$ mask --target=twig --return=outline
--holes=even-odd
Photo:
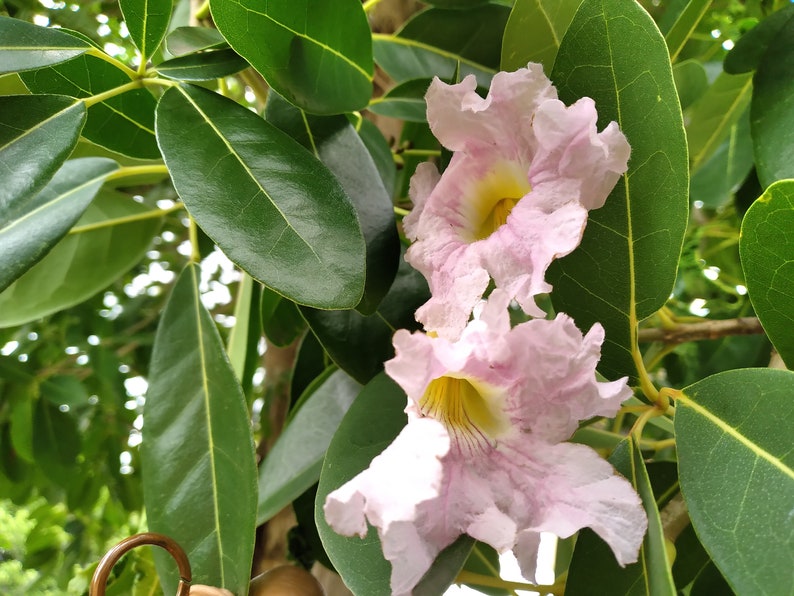
[[[638,337],[639,342],[648,342],[659,341],[669,344],[676,344],[691,341],[714,339],[729,336],[763,334],[764,332],[759,320],[754,317],[744,317],[736,319],[716,320],[704,321],[700,323],[686,324],[678,324],[671,329],[656,328],[640,329]]]

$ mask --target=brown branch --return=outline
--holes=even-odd
[[[669,344],[675,344],[692,341],[715,339],[728,336],[763,334],[764,331],[758,319],[754,317],[744,317],[735,319],[705,321],[700,323],[684,324],[678,324],[671,329],[658,328],[639,329],[638,342],[648,342],[659,341]]]

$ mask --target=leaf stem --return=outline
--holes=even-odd
[[[459,584],[463,583],[489,587],[502,588],[510,590],[530,590],[539,592],[543,594],[552,594],[559,596],[563,595],[564,586],[556,584],[552,585],[537,585],[521,582],[516,582],[504,580],[500,578],[492,577],[464,570],[458,573],[454,583]]]
[[[709,320],[692,324],[677,323],[671,328],[652,328],[639,330],[638,337],[639,342],[649,342],[660,341],[666,344],[678,344],[690,341],[709,340],[728,336],[761,334],[765,332],[759,320],[754,317],[741,317],[736,319],[716,320]]]
[[[86,53],[87,55],[91,55],[111,64],[124,72],[132,79],[136,79],[139,78],[139,73],[132,69],[122,62],[98,48],[92,46]]]
[[[408,156],[425,157],[438,157],[442,154],[440,150],[430,149],[406,149],[398,148],[392,152],[396,155]]]
[[[364,12],[368,14],[370,12],[382,1],[380,0],[366,0],[363,4],[363,8]]]
[[[88,109],[89,108],[106,100],[134,89],[141,88],[143,85],[142,79],[136,79],[127,83],[92,96],[81,99]]]
[[[137,214],[104,220],[97,222],[74,227],[67,233],[72,234],[84,233],[100,229],[150,219],[160,218],[170,213],[183,209],[183,204],[178,204],[166,209],[154,209]]]
[[[189,238],[191,245],[191,254],[190,258],[191,262],[198,264],[201,260],[201,257],[198,239],[198,230],[197,225],[192,216],[189,216]]]
[[[152,164],[154,165],[130,166],[121,167],[117,170],[106,177],[106,181],[115,180],[133,176],[153,174],[160,174],[167,175],[170,173],[164,164]]]
[[[203,20],[208,18],[210,14],[210,5],[209,0],[205,0],[197,9],[194,14],[194,18],[198,21]]]
[[[394,206],[393,209],[395,214],[404,217],[410,214],[410,211],[396,206]]]

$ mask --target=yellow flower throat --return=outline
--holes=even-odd
[[[471,187],[463,198],[463,203],[464,218],[467,223],[464,233],[467,241],[472,242],[482,240],[488,237],[506,223],[509,215],[518,202],[531,190],[531,186],[527,180],[525,172],[517,164],[510,162],[504,162],[497,165]]]

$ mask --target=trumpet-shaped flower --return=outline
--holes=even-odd
[[[599,133],[596,127],[597,115],[593,100],[587,97],[565,107],[539,64],[531,64],[525,69],[495,75],[487,98],[478,96],[473,75],[454,86],[435,79],[426,94],[428,122],[438,140],[455,154],[441,177],[433,164],[421,164],[411,181],[410,194],[415,209],[403,220],[406,233],[413,242],[405,258],[427,278],[433,297],[417,311],[417,318],[427,329],[456,340],[491,281],[502,288],[532,316],[543,316],[533,298],[552,289],[543,277],[551,261],[572,251],[581,240],[589,209],[600,208],[621,174],[626,171],[630,148],[614,121]]]
[[[398,330],[394,339],[397,355],[385,364],[387,373],[401,385],[408,397],[408,424],[394,442],[372,461],[370,467],[328,496],[324,508],[327,521],[339,534],[366,536],[368,522],[377,528],[385,556],[392,564],[391,586],[394,594],[409,594],[443,548],[465,533],[501,551],[513,549],[527,578],[533,575],[540,532],[548,531],[565,538],[587,525],[610,545],[620,565],[635,561],[648,521],[633,487],[589,447],[562,442],[571,436],[580,421],[597,415],[612,416],[631,393],[624,381],[596,382],[595,371],[604,334],[597,324],[583,337],[570,318],[561,313],[553,320],[535,319],[510,328],[508,309],[509,294],[497,289],[457,342],[431,334]]]

